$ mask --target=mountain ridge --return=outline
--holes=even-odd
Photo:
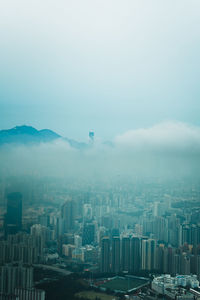
[[[64,137],[49,129],[45,129],[39,130],[31,126],[26,125],[22,125],[20,126],[16,126],[10,129],[8,129],[0,130],[0,146],[7,144],[23,144],[27,145],[38,144],[48,142],[52,142],[59,139],[63,140],[69,143],[71,147],[79,149],[87,148],[85,147],[89,146],[85,143],[79,142],[75,140]]]

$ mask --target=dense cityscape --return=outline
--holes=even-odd
[[[199,201],[200,191],[198,183],[187,179],[174,182],[166,182],[146,180],[127,180],[123,183],[118,177],[115,182],[104,184],[99,183],[69,184],[63,180],[28,178],[21,179],[18,183],[20,192],[10,192],[14,178],[8,182],[1,182],[1,197],[3,201],[1,219],[0,263],[1,261],[0,286],[2,295],[24,295],[21,299],[53,299],[49,293],[52,283],[76,274],[85,284],[83,290],[96,290],[106,294],[109,290],[115,299],[126,297],[149,299],[165,292],[156,288],[155,280],[163,274],[174,277],[180,275],[184,278],[179,286],[194,288],[198,291],[200,276],[200,208]],[[175,281],[172,281],[170,286],[173,297],[186,293],[186,289],[175,289]],[[126,286],[120,289],[121,283],[114,284],[116,280],[125,280],[130,277]],[[84,294],[75,291],[72,299],[84,298]],[[187,291],[187,299],[194,299],[194,293]],[[65,292],[61,291],[60,299],[64,299]],[[18,299],[17,296],[12,296],[12,299]]]
[[[200,0],[194,0],[27,0],[0,0],[0,226],[0,300],[200,300],[200,87]]]

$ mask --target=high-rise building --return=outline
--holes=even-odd
[[[169,268],[168,263],[168,256],[169,252],[168,254],[168,248],[163,248],[163,258],[162,269],[163,273],[168,273]]]
[[[153,239],[149,239],[148,242],[148,262],[147,267],[148,265],[148,270],[154,270],[156,266],[156,241]]]
[[[15,288],[14,293],[16,295],[19,297],[19,300],[45,300],[45,291],[38,289],[33,288],[29,289],[21,288]]]
[[[20,265],[16,265],[8,264],[9,265],[1,266],[0,269],[0,292],[3,293],[11,294],[13,293],[15,288],[17,287],[26,288],[32,288],[33,286],[33,268],[31,267],[25,267]]]
[[[200,279],[200,255],[197,255],[197,265],[196,263],[197,267],[197,275],[199,281]]]
[[[172,246],[176,247],[180,246],[180,219],[177,218],[176,215],[173,215],[168,217],[168,241]]]
[[[155,217],[153,224],[153,232],[158,240],[163,241],[167,243],[168,241],[168,219],[167,219],[163,217]]]
[[[13,295],[2,293],[0,293],[0,300],[19,300],[21,299],[17,296],[13,294]]]
[[[68,200],[63,204],[61,212],[62,219],[64,220],[64,230],[65,232],[69,232],[74,230],[75,220],[75,204],[73,200]]]
[[[167,248],[168,252],[167,262],[168,268],[168,273],[171,274],[172,274],[173,270],[172,271],[173,261],[173,257],[175,253],[175,248],[169,247]]]
[[[46,242],[48,242],[50,239],[50,232],[49,228],[46,227],[39,224],[35,224],[31,226],[31,236],[38,237],[40,236],[41,238],[42,244],[43,242],[43,247],[45,246]]]
[[[141,268],[144,270],[154,270],[156,266],[156,260],[155,262],[156,252],[156,241],[152,239],[148,239],[146,240],[142,240],[141,251],[142,257],[141,264]]]
[[[109,273],[110,271],[110,241],[109,237],[104,237],[101,242],[101,249],[100,266],[100,271],[103,273]]]
[[[142,270],[146,270],[147,268],[147,251],[148,247],[147,243],[147,239],[142,239],[141,242],[141,268]]]
[[[182,253],[181,258],[181,269],[180,267],[181,274],[188,275],[190,274],[190,258],[186,253]]]
[[[131,238],[130,253],[130,270],[133,272],[138,272],[140,268],[140,239],[137,237],[133,237]]]
[[[93,215],[92,207],[91,204],[87,203],[83,205],[83,214],[84,220],[91,220]]]
[[[179,274],[180,274],[181,270],[180,272],[181,263],[181,259],[180,254],[174,254],[173,257],[172,272],[174,275]]]
[[[22,224],[22,197],[21,193],[15,192],[16,193],[11,193],[7,195],[7,210],[5,218],[5,229],[6,235],[11,234],[15,234],[19,231],[21,230]]]
[[[0,244],[0,264],[15,262],[19,261],[28,264],[37,263],[39,258],[39,249],[35,246],[34,245],[30,238],[29,240],[26,241],[26,243],[12,243],[8,241],[1,241]],[[30,245],[27,244],[30,243]]]
[[[119,273],[120,271],[120,237],[118,236],[114,236],[112,239],[112,243],[111,260],[111,272],[115,273]]]
[[[95,223],[85,223],[83,227],[82,243],[83,247],[85,245],[89,245],[95,242],[96,225]]]
[[[123,237],[122,240],[122,257],[121,259],[122,271],[130,271],[130,237]]]
[[[191,233],[190,226],[187,224],[183,224],[181,229],[182,231],[182,236],[181,245],[183,245],[187,243],[187,244],[191,244]]]
[[[159,271],[161,274],[163,271],[163,265],[164,249],[164,244],[160,244],[156,249],[156,262],[155,269]]]

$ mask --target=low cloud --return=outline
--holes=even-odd
[[[195,178],[199,178],[200,150],[200,127],[193,127],[183,123],[173,122],[168,122],[155,125],[151,128],[130,130],[127,132],[118,136],[112,141],[112,145],[103,144],[99,141],[90,148],[83,150],[78,150],[73,148],[66,142],[61,140],[51,143],[45,143],[38,145],[27,146],[23,145],[9,145],[0,147],[0,174],[4,179],[8,176],[17,176],[19,177],[24,175],[60,177],[77,181],[94,180],[100,180],[107,181],[111,179],[119,178],[119,174],[121,178],[148,177],[171,178],[186,176]]]
[[[133,150],[145,151],[162,152],[178,152],[176,153],[186,152],[190,155],[193,153],[199,153],[200,149],[200,128],[188,125],[184,123],[176,122],[164,122],[149,128],[145,128],[130,130],[121,135],[117,136],[115,139],[115,143],[117,147],[122,147]]]

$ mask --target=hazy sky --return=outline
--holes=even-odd
[[[200,0],[169,0],[165,1],[157,0],[60,0],[0,0],[0,129],[8,128],[24,124],[31,125],[39,129],[50,128],[63,135],[81,140],[86,140],[89,129],[94,129],[97,136],[107,139],[133,129],[150,127],[163,121],[174,120],[200,126],[200,86],[199,82],[200,74]]]

